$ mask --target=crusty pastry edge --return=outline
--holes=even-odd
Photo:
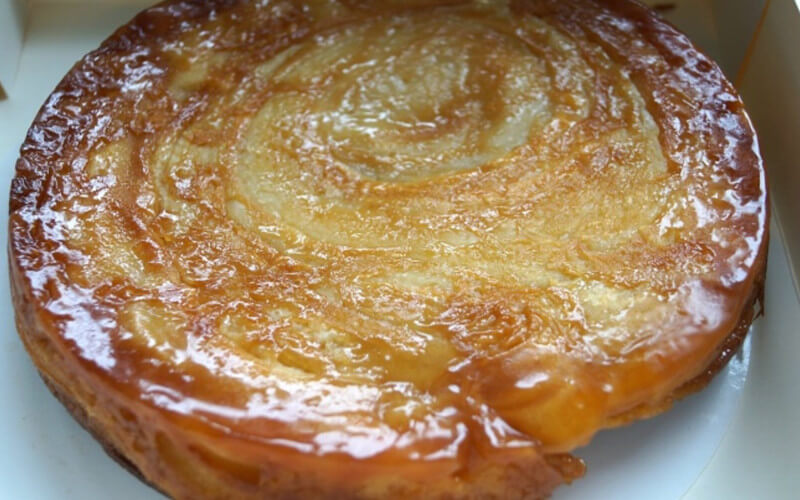
[[[58,378],[58,372],[66,376],[67,366],[53,366],[59,361],[57,351],[52,344],[45,327],[36,320],[36,310],[30,306],[32,302],[24,283],[14,271],[14,264],[12,259],[12,295],[18,332],[44,383],[78,423],[96,439],[109,456],[146,484],[165,495],[170,495],[157,486],[153,471],[146,472],[126,455],[120,438],[112,427],[113,423],[90,414],[83,398],[70,392]],[[768,234],[765,230],[764,241],[753,267],[755,271],[750,293],[736,326],[720,345],[710,361],[701,372],[680,386],[658,403],[641,405],[611,418],[606,423],[605,427],[610,428],[628,424],[640,419],[655,416],[667,410],[678,400],[701,390],[724,368],[743,343],[754,319],[764,311],[763,303],[766,273],[766,249],[768,245]],[[540,490],[546,497],[557,486],[569,478],[557,467],[558,460],[552,461],[545,457],[548,464],[534,473],[540,485]],[[173,480],[175,476],[168,472],[162,479]],[[179,488],[173,496],[180,497]]]

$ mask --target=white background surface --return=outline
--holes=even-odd
[[[690,499],[764,498],[785,499],[800,498],[800,342],[800,310],[778,225],[773,225],[766,303],[767,315],[756,324],[748,346],[704,392],[689,398],[663,416],[623,429],[601,433],[587,449],[577,452],[588,460],[589,472],[585,478],[558,491],[555,499],[610,498],[676,499],[685,494]],[[0,272],[0,410],[0,434],[4,444],[0,459],[0,499],[155,499],[160,497],[104,455],[99,446],[75,423],[41,383],[15,333],[5,264]],[[29,14],[29,22],[15,80],[6,85],[10,98],[0,102],[0,202],[5,207],[16,151],[38,107],[75,61],[138,11],[138,7],[92,5],[36,5]],[[718,38],[726,24],[715,20],[711,2],[681,2],[673,18],[712,54],[729,45],[745,51],[741,43],[728,43]],[[0,233],[5,241],[7,219],[1,217]],[[735,57],[726,52],[729,74]]]

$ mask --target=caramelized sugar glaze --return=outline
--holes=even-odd
[[[603,428],[663,410],[675,396],[700,387],[732,352],[748,327],[762,287],[768,220],[765,177],[754,134],[738,95],[713,63],[646,8],[628,1],[363,2],[359,1],[190,2],[177,0],[146,10],[76,65],[47,100],[23,144],[11,193],[10,245],[13,292],[19,331],[43,376],[108,446],[130,461],[147,480],[174,497],[352,496],[363,497],[540,497],[581,471],[567,454]]]

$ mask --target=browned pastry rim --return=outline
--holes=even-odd
[[[740,348],[748,332],[758,304],[762,301],[762,297],[754,296],[753,305],[747,309],[748,313],[744,315],[738,326],[726,340],[717,356],[705,372],[688,382],[665,399],[661,404],[650,407],[637,408],[619,416],[616,421],[616,425],[625,425],[639,419],[655,416],[671,407],[674,402],[701,390],[710,383],[714,376],[725,367],[730,359]],[[167,495],[158,486],[148,479],[138,467],[128,459],[110,440],[99,422],[91,419],[83,408],[75,399],[62,390],[58,388],[55,382],[47,377],[43,372],[39,371],[42,380],[54,396],[81,426],[96,439],[106,454],[145,484],[162,494]],[[763,279],[761,289],[763,294]]]
[[[65,392],[57,387],[55,382],[47,377],[43,372],[37,370],[42,380],[51,393],[63,406],[67,411],[76,421],[86,431],[98,442],[107,455],[142,482],[162,494],[166,494],[146,478],[138,467],[124,456],[106,436],[97,422],[92,420],[84,409],[79,405],[75,399],[71,397]]]
[[[91,419],[83,407],[72,397],[62,390],[57,387],[56,382],[49,378],[41,371],[37,370],[43,382],[53,395],[64,407],[67,411],[76,421],[85,430],[97,441],[107,455],[134,476],[145,484],[163,495],[168,496],[155,485],[145,477],[141,470],[122,453],[109,439],[97,421]]]
[[[635,408],[617,417],[612,424],[623,426],[640,419],[655,416],[669,409],[673,403],[703,389],[727,364],[735,353],[740,349],[755,317],[763,313],[763,300],[766,272],[766,262],[762,263],[763,270],[756,282],[749,304],[745,309],[736,327],[720,347],[719,351],[705,371],[686,383],[664,399],[660,404]],[[50,391],[80,425],[96,439],[103,449],[111,458],[144,483],[158,492],[167,495],[143,473],[139,467],[128,459],[109,438],[103,424],[99,421],[90,417],[84,408],[77,400],[58,387],[57,383],[38,368],[41,378]],[[575,478],[582,474],[581,467],[573,468],[564,472],[565,479]],[[22,339],[28,338],[23,332],[22,325],[18,324]],[[26,342],[24,347],[34,356]]]

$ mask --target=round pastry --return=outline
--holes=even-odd
[[[390,1],[325,0],[257,2],[172,0],[144,11],[76,65],[45,102],[22,147],[11,190],[9,259],[18,332],[47,384],[108,450],[157,488],[174,498],[538,498],[582,474],[582,463],[568,454],[598,431],[666,410],[675,398],[701,388],[732,354],[747,331],[763,288],[768,219],[765,176],[754,132],[737,94],[715,65],[684,36],[641,5],[626,0]]]

